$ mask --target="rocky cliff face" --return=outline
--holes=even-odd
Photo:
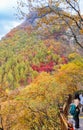
[[[24,20],[20,25],[10,31],[3,39],[5,38],[12,37],[13,37],[14,34],[19,30],[19,31],[22,30],[26,31],[28,34],[32,32],[38,31],[38,38],[48,39],[49,38],[54,38],[56,40],[60,41],[64,43],[67,43],[70,48],[73,48],[71,49],[81,53],[82,55],[82,52],[83,54],[82,49],[78,48],[80,47],[74,48],[76,47],[76,43],[75,42],[73,37],[72,39],[72,36],[71,32],[67,29],[65,28],[67,27],[62,27],[62,26],[58,29],[57,30],[58,26],[56,26],[56,30],[54,27],[53,29],[53,25],[47,25],[44,23],[42,23],[43,26],[36,28],[37,27],[37,23],[40,19],[44,17],[44,16],[49,17],[50,13],[51,15],[54,13],[49,10],[48,12],[48,7],[46,7],[47,11],[44,13],[40,14],[39,15],[37,11],[31,12],[30,13]],[[83,41],[83,36],[79,36],[77,33],[79,41],[82,43]],[[58,20],[59,21],[55,21],[55,26],[58,22],[62,22]],[[60,9],[56,9],[56,10],[60,10],[61,11]]]

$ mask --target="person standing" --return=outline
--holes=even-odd
[[[77,92],[74,97],[74,99],[73,103],[75,104],[76,108],[75,113],[73,117],[73,118],[75,122],[75,128],[79,128],[79,120],[80,108],[80,101],[79,94]]]

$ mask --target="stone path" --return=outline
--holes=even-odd
[[[83,130],[83,113],[81,113],[79,118],[80,120],[80,128],[75,130]],[[67,117],[69,118],[69,122],[73,123],[73,127],[74,125],[74,121],[72,117],[72,116]]]
[[[80,126],[79,130],[83,130],[83,115],[81,119],[80,117]]]

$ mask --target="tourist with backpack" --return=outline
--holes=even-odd
[[[72,104],[70,104],[69,114],[70,113],[72,115],[75,122],[75,128],[79,128],[79,121],[80,107],[80,100],[79,95],[80,94],[76,93]]]

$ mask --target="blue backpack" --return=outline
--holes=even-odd
[[[70,107],[69,112],[73,117],[76,113],[76,108],[75,104],[71,104]]]

